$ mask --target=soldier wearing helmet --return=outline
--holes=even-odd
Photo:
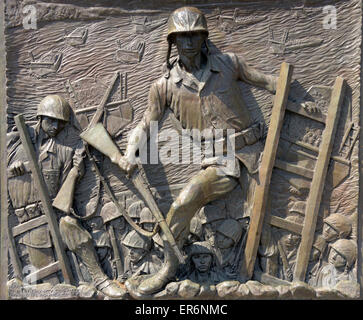
[[[125,155],[119,162],[119,166],[130,174],[136,166],[136,152],[144,147],[145,141],[142,137],[149,132],[151,121],[160,121],[168,107],[172,110],[171,114],[184,129],[209,130],[213,132],[217,129],[234,129],[243,137],[236,146],[236,157],[225,164],[221,162],[222,154],[214,154],[203,161],[201,170],[187,183],[171,206],[166,219],[176,240],[181,249],[187,238],[190,220],[199,209],[210,202],[221,198],[236,187],[240,173],[240,162],[247,168],[250,174],[256,173],[258,169],[258,160],[263,147],[259,141],[263,133],[259,124],[253,124],[250,114],[239,88],[238,81],[243,81],[263,88],[275,93],[277,79],[273,76],[265,75],[247,65],[244,59],[233,54],[212,54],[208,47],[208,37],[209,33],[205,16],[199,9],[192,7],[183,7],[174,11],[169,17],[167,41],[168,45],[167,58],[167,72],[150,87],[148,107],[141,121],[130,135]],[[143,294],[150,294],[162,289],[174,276],[178,267],[178,261],[165,239],[165,265],[155,276],[141,282],[138,291]],[[173,46],[177,48],[178,58],[173,61],[169,60]]]
[[[216,258],[212,248],[208,241],[202,241],[200,242],[195,242],[187,247],[187,251],[189,259],[189,263],[188,265],[189,269],[187,273],[185,278],[190,280],[196,283],[205,284],[217,284],[222,281],[226,280],[219,270],[216,265]]]
[[[38,120],[36,125],[28,128],[29,133],[37,155],[39,164],[51,201],[55,198],[72,167],[77,167],[80,178],[84,172],[83,158],[81,154],[82,146],[81,139],[75,148],[67,147],[63,140],[62,134],[71,129],[67,124],[70,120],[70,106],[64,98],[58,95],[49,95],[42,99],[38,106],[36,115]],[[42,215],[40,200],[27,164],[28,159],[20,142],[18,132],[14,131],[8,135],[9,143],[13,143],[8,156],[10,177],[9,182],[9,196],[20,224]],[[74,252],[86,267],[95,286],[106,295],[119,298],[125,296],[125,291],[109,280],[99,264],[91,235],[80,224],[77,219],[70,216],[64,216],[59,219],[59,228],[62,239],[68,249]],[[53,246],[47,223],[24,233],[19,238],[19,244],[27,247],[29,260],[25,262],[39,269],[43,268],[54,262]],[[59,283],[58,275],[54,274],[40,280],[54,284]]]
[[[332,214],[325,218],[324,220],[323,231],[323,235],[324,239],[328,242],[332,242],[338,239],[342,239],[347,238],[349,237],[352,231],[352,224],[351,220],[347,217],[343,215],[339,214]]]
[[[218,227],[216,231],[216,235],[215,252],[217,259],[217,264],[219,268],[223,270],[230,279],[234,279],[238,276],[235,269],[239,262],[238,260],[239,254],[238,256],[239,245],[243,231],[241,224],[237,220],[233,219],[225,219]]]
[[[151,248],[151,240],[140,234],[136,231],[132,229],[126,236],[121,243],[128,249],[128,254],[125,259],[125,272],[122,278],[126,279],[134,276],[153,273],[157,272],[160,267],[160,260],[154,255],[150,254]]]
[[[357,257],[357,247],[355,243],[351,240],[345,239],[339,239],[330,245],[330,249],[329,253],[328,264],[322,268],[318,278],[318,286],[333,288],[339,281],[346,280],[357,281],[356,277],[356,273],[354,269],[354,265],[356,261]]]

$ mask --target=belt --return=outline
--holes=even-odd
[[[30,204],[22,208],[15,209],[15,213],[18,219],[19,223],[22,223],[30,220],[38,216],[42,215],[41,203],[39,202],[35,202],[37,203]]]
[[[228,144],[230,145],[234,142],[234,150],[237,151],[249,145],[253,145],[263,137],[264,133],[264,124],[261,122],[252,125],[248,128],[238,132],[228,135],[224,135],[221,139],[217,139],[213,138],[213,145],[223,142],[223,152],[225,153],[227,150]],[[209,142],[212,142],[210,139]],[[229,140],[229,143],[226,141]]]

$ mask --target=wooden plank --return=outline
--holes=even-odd
[[[298,104],[291,101],[288,101],[287,103],[286,110],[287,110],[308,118],[319,122],[325,124],[326,120],[326,116],[320,112],[314,112],[310,113],[305,110],[301,105],[302,104]]]
[[[291,164],[287,162],[277,159],[276,158],[274,166],[282,170],[299,175],[307,178],[312,179],[313,177],[314,172],[312,170],[301,167],[297,165]]]
[[[269,128],[259,172],[259,180],[255,190],[254,201],[251,216],[251,221],[248,233],[246,247],[244,253],[244,263],[241,269],[241,275],[251,278],[252,276],[256,257],[260,239],[265,212],[267,202],[272,171],[275,160],[281,129],[285,113],[287,99],[293,71],[293,66],[284,62],[281,67],[273,106]]]
[[[8,236],[9,248],[9,252],[10,258],[14,273],[14,276],[19,279],[21,279],[23,278],[22,271],[22,265],[20,259],[18,255],[14,238],[12,234],[12,231],[9,227],[8,229]]]
[[[274,226],[280,228],[294,233],[300,235],[302,234],[302,230],[303,226],[299,224],[289,221],[286,220],[280,217],[275,216],[273,215],[269,215],[267,218],[269,223]]]
[[[48,276],[61,270],[59,261],[56,261],[43,268],[36,271],[24,277],[24,282],[29,283],[29,281],[41,280],[42,279]]]
[[[74,280],[61,238],[55,214],[53,210],[46,185],[42,174],[40,170],[34,148],[22,115],[21,114],[14,117],[15,123],[19,132],[21,141],[29,161],[35,185],[39,193],[40,200],[41,200],[44,213],[48,219],[48,223],[53,242],[63,275],[64,281],[68,284],[73,284]]]
[[[44,224],[48,223],[47,217],[45,215],[41,215],[43,216],[38,217],[21,224],[16,226],[12,228],[13,237],[15,237],[25,232],[40,226]]]
[[[304,142],[300,141],[294,140],[282,134],[280,138],[284,140],[292,143],[299,146],[307,149],[314,152],[319,153],[319,148]],[[331,156],[331,159],[338,162],[348,165],[350,165],[350,161],[340,156]]]
[[[334,85],[329,107],[326,126],[323,132],[320,150],[314,172],[314,176],[312,181],[308,199],[307,198],[306,211],[302,233],[302,237],[297,256],[297,261],[294,273],[294,280],[304,281],[314,238],[314,237],[319,209],[329,162],[339,119],[340,111],[345,89],[345,81],[342,77],[337,77]]]

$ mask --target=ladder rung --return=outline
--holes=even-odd
[[[24,278],[25,283],[26,282],[33,279],[40,280],[48,276],[61,270],[60,268],[59,261],[55,261],[57,262],[52,263],[47,266],[32,273],[28,275]]]
[[[286,220],[280,217],[279,217],[271,215],[266,218],[268,219],[270,224],[276,227],[301,235],[303,226],[299,224],[289,221]]]
[[[45,215],[41,215],[43,216],[38,217],[21,224],[16,226],[12,229],[13,235],[13,237],[15,237],[25,232],[40,226],[44,224],[48,223],[47,218]]]
[[[299,175],[307,178],[312,179],[313,177],[314,172],[312,170],[292,164],[289,163],[278,159],[276,159],[275,162],[274,166],[282,170]]]

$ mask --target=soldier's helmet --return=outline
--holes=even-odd
[[[42,100],[39,104],[37,110],[37,116],[46,116],[64,121],[68,122],[70,117],[70,107],[68,102],[62,97],[58,95],[49,95],[42,99]]]
[[[324,219],[324,223],[328,224],[330,226],[338,232],[340,238],[347,238],[350,234],[352,230],[352,224],[349,218],[343,215],[339,214],[332,214],[328,216],[328,217]]]
[[[312,246],[318,250],[319,250],[320,253],[322,253],[325,247],[326,243],[326,242],[322,236],[320,235],[316,235],[314,239],[313,245]]]
[[[177,33],[188,32],[204,32],[208,37],[208,31],[207,22],[205,17],[203,13],[198,9],[194,7],[181,7],[173,12],[170,16],[168,22],[168,27],[167,40],[170,41],[172,35]]]
[[[156,220],[152,213],[148,207],[145,207],[141,210],[140,215],[140,220],[139,222],[140,224],[145,223],[156,223]]]
[[[218,232],[233,240],[235,244],[238,242],[242,234],[242,228],[239,222],[233,219],[227,219],[223,221],[223,222],[217,229]]]
[[[131,248],[136,248],[143,249],[147,251],[151,250],[151,243],[150,239],[143,236],[136,231],[132,229],[126,236],[123,240],[122,243],[124,245]]]
[[[357,256],[357,248],[355,244],[352,240],[344,239],[339,239],[330,246],[347,260],[347,265],[350,269],[353,266],[356,260]]]
[[[196,242],[189,246],[188,248],[188,252],[190,256],[191,257],[198,254],[209,254],[213,256],[212,248],[211,247],[208,241],[202,241],[200,242]]]

